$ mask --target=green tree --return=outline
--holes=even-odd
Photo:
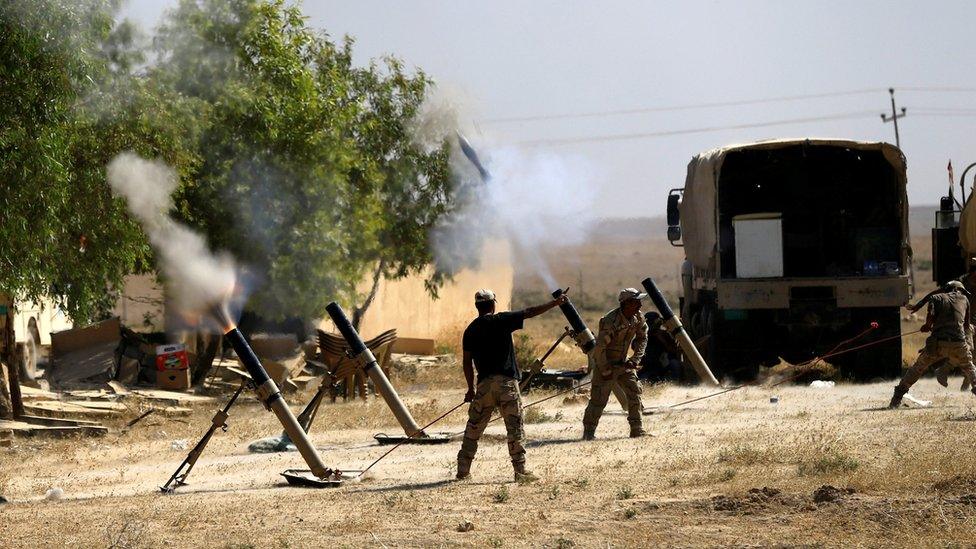
[[[102,316],[115,303],[110,288],[119,287],[125,274],[147,264],[151,253],[139,228],[127,218],[123,204],[113,199],[105,181],[105,165],[119,150],[132,149],[179,164],[184,161],[179,138],[160,129],[165,118],[144,88],[127,86],[133,67],[140,62],[131,27],[115,24],[116,0],[4,0],[0,8],[0,145],[0,291],[17,298],[37,300],[47,295],[66,308],[72,318],[81,322]],[[111,91],[123,88],[130,90],[122,98]]]
[[[375,292],[357,293],[357,285],[370,272],[379,277],[397,277],[422,270],[430,261],[426,232],[449,206],[451,185],[446,147],[428,153],[411,142],[409,126],[431,83],[423,73],[408,75],[395,59],[365,67],[353,66],[351,40],[336,44],[328,36],[309,28],[299,8],[277,0],[185,0],[170,14],[156,38],[158,63],[147,76],[154,86],[184,98],[197,114],[199,162],[185,177],[179,200],[179,213],[189,224],[203,229],[214,246],[232,252],[260,281],[247,307],[267,317],[321,318],[329,300],[370,302]],[[357,321],[366,307],[353,307]]]

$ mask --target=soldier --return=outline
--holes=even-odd
[[[476,453],[479,439],[486,427],[494,409],[498,408],[506,427],[509,452],[515,473],[515,480],[522,482],[535,481],[537,477],[525,469],[525,457],[522,409],[519,388],[520,371],[516,361],[512,332],[523,328],[523,321],[541,314],[565,302],[568,298],[564,296],[545,304],[527,308],[521,311],[495,313],[496,297],[492,290],[482,289],[475,294],[475,304],[479,315],[464,331],[462,343],[463,353],[463,369],[468,388],[464,401],[470,402],[469,416],[460,450],[457,457],[457,480],[470,479],[470,468]],[[475,368],[477,372],[477,388],[475,388]]]
[[[681,376],[681,366],[679,356],[679,350],[676,343],[664,325],[660,314],[654,311],[648,311],[644,316],[648,329],[648,341],[644,357],[641,362],[641,368],[637,371],[638,379],[653,382],[671,380],[679,380]]]
[[[633,288],[625,288],[618,295],[619,307],[611,311],[600,320],[596,346],[592,352],[593,363],[591,397],[584,414],[583,423],[583,440],[594,440],[597,426],[615,382],[619,384],[626,395],[630,436],[639,437],[646,434],[642,426],[641,388],[636,375],[647,344],[647,323],[640,313],[641,299],[647,295]],[[627,359],[627,354],[632,347],[634,353]]]
[[[976,307],[974,307],[974,296],[976,296],[976,256],[969,258],[969,265],[968,272],[957,279],[968,293],[971,318],[966,330],[967,342],[971,355],[976,357],[976,350],[974,350],[974,321],[976,321]],[[956,368],[948,364],[944,364],[936,370],[936,377],[939,383],[944,387],[948,387],[948,375]],[[970,388],[970,382],[964,378],[961,388],[962,392]]]
[[[943,286],[940,292],[930,294],[909,309],[915,312],[927,303],[929,308],[925,323],[920,330],[931,333],[914,364],[904,375],[896,387],[888,408],[896,408],[900,406],[902,398],[913,384],[934,364],[944,359],[948,360],[950,367],[961,369],[964,376],[971,385],[976,376],[970,348],[966,341],[966,336],[970,320],[969,301],[962,283],[958,281],[950,281]],[[976,396],[976,387],[972,391]]]

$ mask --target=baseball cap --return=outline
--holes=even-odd
[[[951,280],[945,284],[944,288],[947,290],[960,290],[965,291],[964,285],[960,282],[956,280]]]
[[[634,288],[625,288],[619,292],[617,301],[621,303],[629,299],[641,299],[647,296],[647,294],[639,291]]]
[[[490,302],[495,301],[496,297],[493,291],[484,288],[477,291],[475,295],[475,303],[479,303]]]

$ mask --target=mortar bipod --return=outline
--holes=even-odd
[[[229,416],[229,410],[246,387],[251,383],[247,377],[241,376],[241,384],[222,409],[218,410],[212,419],[212,423],[205,435],[199,440],[166,483],[159,489],[164,493],[171,493],[177,488],[187,484],[186,480],[193,468],[215,432],[218,428],[223,431],[227,431],[227,420]]]
[[[578,334],[567,325],[560,335],[544,354],[541,358],[535,359],[529,369],[528,375],[520,382],[519,387],[520,391],[526,391],[532,378],[543,370],[545,362],[563,340],[568,337],[576,338]]]

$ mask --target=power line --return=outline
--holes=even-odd
[[[736,106],[741,106],[824,98],[845,96],[860,95],[885,91],[881,88],[866,88],[864,89],[774,97],[767,98],[714,102],[656,107],[650,107],[576,113],[564,113],[556,114],[498,118],[483,120],[482,123],[492,124],[567,119],[574,119],[661,112],[667,112],[702,109]]]
[[[602,142],[649,138],[732,130],[757,128],[838,120],[861,118],[877,116],[874,111],[865,110],[824,116],[800,118],[723,126],[718,126],[636,133],[585,137],[548,139],[524,141],[517,144],[526,146],[549,145],[560,145],[589,142]]]

